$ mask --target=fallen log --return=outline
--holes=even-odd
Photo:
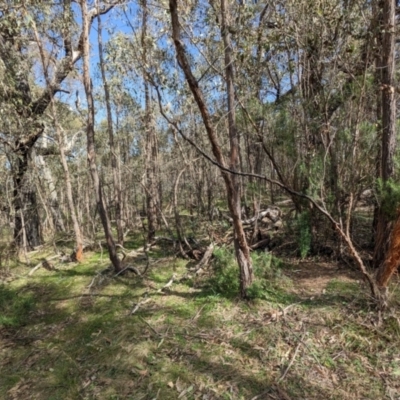
[[[197,265],[195,266],[194,271],[197,274],[203,269],[207,266],[213,254],[214,246],[214,245],[212,242],[207,248],[203,256]]]
[[[270,237],[267,238],[262,240],[250,246],[249,246],[251,250],[255,250],[265,248],[269,246],[271,242],[271,241]]]
[[[264,218],[268,218],[271,222],[276,223],[281,220],[282,211],[277,207],[275,206],[269,206],[268,208],[259,212],[254,216],[250,219],[242,220],[242,224],[245,225],[251,225],[255,223],[257,221]],[[233,222],[232,218],[226,215],[225,216],[225,217],[228,221],[232,223]]]
[[[264,218],[268,218],[271,222],[275,223],[279,221],[281,218],[282,213],[280,209],[279,208],[275,206],[270,206],[272,207],[269,207],[265,210],[261,211],[256,215],[249,219],[245,220],[242,221],[243,225],[251,225],[255,223],[257,221]]]

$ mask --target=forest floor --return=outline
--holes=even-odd
[[[100,274],[109,264],[105,254],[87,253],[82,264],[57,264],[55,270],[39,269],[29,277],[28,273],[35,263],[1,271],[0,298],[0,399],[31,399],[149,399],[244,399],[248,400],[265,399],[400,399],[400,327],[398,310],[391,310],[380,318],[370,303],[367,287],[357,273],[327,259],[287,260],[269,266],[267,285],[261,298],[243,303],[237,297],[214,292],[207,273],[200,278],[178,281],[186,272],[186,261],[166,254],[165,249],[155,248],[150,254],[153,261],[145,276]],[[392,305],[398,309],[399,297],[397,277],[394,281]],[[175,280],[170,287],[162,289],[174,275]],[[135,265],[139,268],[144,261],[138,260]]]

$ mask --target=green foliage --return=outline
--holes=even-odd
[[[298,215],[295,222],[295,234],[300,252],[301,258],[305,258],[308,254],[310,250],[311,246],[311,238],[310,220],[310,216],[308,211],[304,211]]]
[[[214,275],[209,281],[210,288],[215,292],[226,297],[235,297],[239,292],[239,273],[237,263],[234,254],[224,247],[216,249],[213,254],[214,256]]]
[[[296,156],[297,151],[295,145],[296,141],[295,138],[295,134],[298,128],[296,121],[292,117],[290,111],[283,109],[279,109],[276,114],[274,119],[275,123],[273,129],[275,133],[276,137],[275,142],[275,146],[277,146],[289,157]]]
[[[258,299],[267,300],[271,302],[286,302],[280,287],[285,283],[286,279],[281,272],[284,265],[283,261],[269,253],[263,253],[260,252],[256,253],[252,253],[253,268],[255,277],[255,281],[248,289],[247,293],[250,299]]]
[[[383,212],[391,219],[394,219],[396,215],[396,212],[400,204],[400,184],[395,182],[391,179],[385,182],[384,183],[380,178],[377,183],[378,200]]]
[[[283,261],[269,253],[255,252],[251,254],[255,279],[253,284],[248,289],[247,294],[250,299],[258,299],[267,300],[273,302],[281,302],[285,303],[287,300],[280,287],[287,283],[287,279],[282,273]],[[239,269],[234,254],[226,248],[217,248],[214,253],[214,276],[208,280],[208,287],[215,293],[228,298],[232,298],[238,295],[240,286],[239,277]]]

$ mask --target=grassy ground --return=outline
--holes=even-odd
[[[204,399],[400,399],[400,327],[397,313],[391,310],[378,324],[377,313],[370,308],[366,286],[357,280],[358,276],[333,264],[310,259],[300,263],[292,261],[270,263],[271,259],[255,256],[259,276],[265,271],[263,284],[253,290],[259,299],[242,303],[233,295],[235,277],[220,274],[213,281],[221,291],[212,287],[207,276],[200,279],[176,282],[168,289],[160,291],[173,275],[182,276],[186,271],[185,262],[156,249],[151,255],[155,261],[143,278],[132,274],[122,276],[100,275],[109,262],[98,253],[87,253],[83,264],[59,264],[53,272],[41,268],[28,277],[29,268],[23,264],[2,275],[8,281],[0,286],[0,399]],[[229,263],[222,252],[216,261]],[[130,316],[131,311],[141,302],[141,306]],[[392,304],[399,304],[395,297]]]

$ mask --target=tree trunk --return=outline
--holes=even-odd
[[[40,221],[36,196],[35,187],[28,172],[29,160],[29,148],[22,148],[18,155],[17,168],[14,177],[14,210],[15,214],[14,221],[14,238],[15,244],[19,247],[25,247],[25,250],[30,250],[42,244]]]
[[[89,30],[90,26],[86,0],[81,0],[80,3],[82,14],[83,33],[82,38],[83,74],[83,80],[87,101],[88,112],[87,121],[87,155],[90,172],[93,182],[97,207],[103,227],[106,239],[110,259],[114,268],[115,272],[120,272],[122,268],[116,250],[116,246],[112,234],[110,221],[106,209],[102,187],[97,168],[96,161],[95,141],[94,122],[94,104],[92,90],[92,85],[90,76],[89,47]]]
[[[36,155],[36,160],[41,170],[41,174],[46,184],[46,187],[48,191],[48,203],[50,210],[51,216],[56,232],[65,232],[65,228],[62,214],[60,209],[58,197],[56,189],[51,171],[42,155]]]
[[[100,15],[98,15],[98,35],[99,55],[100,65],[104,91],[107,114],[107,126],[108,130],[110,151],[113,182],[113,202],[115,209],[118,243],[122,246],[124,241],[122,219],[122,193],[119,162],[114,140],[113,120],[112,117],[110,96],[108,84],[106,76],[103,54],[102,37],[102,28]]]
[[[395,4],[394,0],[384,0],[379,3],[379,18],[380,22],[379,27],[379,33],[382,38],[382,52],[380,68],[381,70],[381,83],[380,87],[382,91],[381,105],[382,117],[382,138],[380,171],[383,184],[392,178],[394,169],[394,159],[396,135],[396,110],[395,87]],[[400,207],[397,211],[397,218],[391,230],[391,222],[387,214],[383,209],[384,205],[380,204],[378,208],[377,217],[377,227],[374,254],[374,266],[378,269],[376,277],[377,284],[380,291],[380,303],[381,307],[386,307],[388,298],[388,285],[391,278],[400,265]],[[384,186],[384,191],[389,189]]]
[[[379,288],[383,289],[387,287],[390,280],[392,276],[400,265],[400,208],[398,214],[391,233],[389,247],[383,264],[377,272],[376,280]]]
[[[378,176],[382,181],[384,190],[389,190],[384,184],[393,177],[394,165],[394,157],[396,141],[396,109],[395,86],[395,0],[383,0],[378,2],[378,36],[380,44],[379,48],[381,49],[380,62],[378,66],[381,72],[379,87],[381,91],[381,104],[380,108],[381,112],[382,130],[381,159],[379,168],[380,176]],[[391,222],[387,214],[383,209],[385,205],[380,204],[376,212],[376,227],[374,253],[374,266],[377,268],[386,268],[383,264],[384,259],[390,257],[390,250],[388,246],[391,227]]]
[[[236,256],[240,271],[240,293],[243,298],[247,297],[247,289],[254,279],[250,255],[241,220],[240,193],[236,176],[223,170],[221,173],[225,183],[227,194],[228,205],[233,222],[235,249]],[[176,0],[170,0],[169,4],[170,8],[173,37],[177,55],[177,60],[184,73],[190,89],[197,104],[202,117],[215,158],[220,165],[227,168],[227,164],[221,150],[215,130],[211,122],[211,118],[198,82],[192,73],[180,35],[180,26]],[[236,169],[238,164],[239,149],[234,114],[233,68],[230,56],[231,47],[225,53],[225,60],[227,87],[229,118],[230,158],[229,167]],[[221,28],[222,34],[228,35],[226,24]],[[225,1],[223,0],[221,6],[225,7]],[[223,18],[225,12],[221,9]]]
[[[58,126],[56,117],[54,104],[52,102],[52,107],[53,115],[55,119],[57,138],[59,144],[60,154],[60,158],[64,173],[68,205],[73,225],[75,236],[76,243],[76,247],[74,257],[77,262],[81,262],[83,258],[83,243],[81,230],[76,213],[75,203],[73,197],[73,192],[69,170],[64,150],[64,139],[60,130]]]
[[[145,168],[146,178],[145,182],[146,192],[146,208],[148,229],[147,234],[147,240],[149,244],[154,241],[157,224],[157,219],[158,187],[156,178],[157,170],[157,141],[153,122],[152,105],[149,89],[149,84],[146,75],[144,71],[144,75],[145,111],[144,123],[146,140],[145,163]],[[141,41],[143,56],[143,64],[145,69],[148,61],[146,39],[147,31],[147,17],[148,13],[147,6],[147,0],[142,0],[143,19],[142,22],[142,34]]]
[[[240,291],[243,298],[247,297],[247,289],[252,283],[254,279],[249,249],[242,224],[241,217],[241,184],[239,176],[233,174],[229,176],[230,180],[228,187],[228,203],[233,221],[234,231],[234,242],[236,257],[239,265],[240,273]],[[229,168],[233,171],[237,171],[240,162],[239,158],[240,156],[239,137],[236,126],[235,109],[234,78],[234,72],[232,54],[232,49],[228,27],[227,19],[228,15],[226,0],[221,0],[221,33],[223,40],[225,52],[225,73],[227,97],[228,109],[228,125],[230,145],[230,157]]]

